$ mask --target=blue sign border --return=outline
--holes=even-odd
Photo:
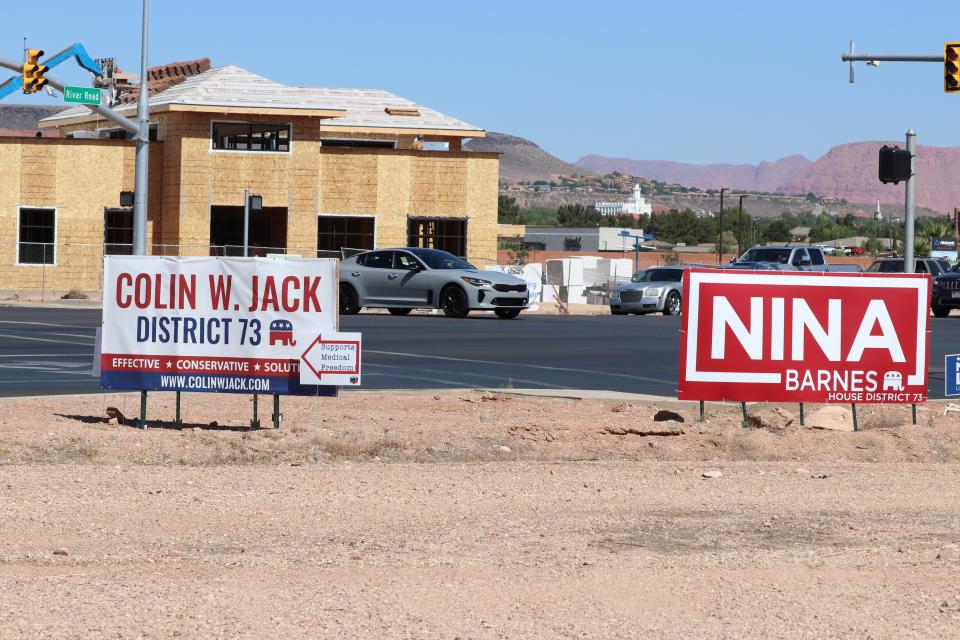
[[[945,384],[945,397],[960,396],[960,354],[950,354],[945,356],[944,378]],[[951,359],[955,361],[951,369]]]

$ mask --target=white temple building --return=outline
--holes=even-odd
[[[603,216],[630,215],[650,215],[652,212],[652,205],[643,198],[640,184],[636,182],[632,197],[624,202],[598,202],[594,204],[595,210]]]

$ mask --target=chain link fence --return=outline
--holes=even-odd
[[[83,243],[61,242],[56,243],[0,242],[0,290],[6,298],[47,300],[66,297],[75,298],[99,298],[102,293],[102,271],[104,257],[112,255],[123,256],[133,255],[133,245],[124,243]],[[147,255],[160,256],[199,256],[242,257],[244,253],[243,245],[163,244],[148,244]],[[247,254],[252,257],[268,257],[290,255],[309,257],[344,259],[370,249],[344,248],[337,250],[303,250],[297,248],[250,246]],[[480,269],[493,264],[495,260],[466,258]]]

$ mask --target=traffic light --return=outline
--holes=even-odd
[[[909,179],[912,174],[912,157],[909,151],[895,146],[891,147],[885,145],[881,147],[879,154],[879,178],[882,183],[892,183],[897,184],[901,181]]]
[[[949,42],[944,44],[944,91],[947,93],[960,92],[960,43],[956,42]]]
[[[23,92],[28,94],[33,93],[43,88],[49,81],[42,76],[48,71],[48,67],[39,63],[39,58],[44,55],[44,50],[30,49],[27,54],[27,59],[22,66],[22,70]]]

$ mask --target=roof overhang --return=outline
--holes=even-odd
[[[486,137],[486,131],[477,129],[442,129],[411,126],[407,127],[386,127],[358,126],[347,124],[339,124],[334,121],[320,124],[321,133],[329,132],[344,133],[400,135],[424,135],[428,142],[430,137],[438,137],[442,138],[453,137],[475,138]]]
[[[209,113],[227,115],[271,115],[288,117],[293,116],[323,118],[339,118],[347,116],[347,109],[331,109],[276,107],[252,107],[225,105],[166,104],[150,108],[149,115],[174,112]],[[51,128],[86,123],[97,120],[99,116],[93,111],[88,111],[84,114],[60,119],[56,115],[38,122],[38,128]],[[118,110],[123,115],[130,117],[135,116],[135,104]]]

